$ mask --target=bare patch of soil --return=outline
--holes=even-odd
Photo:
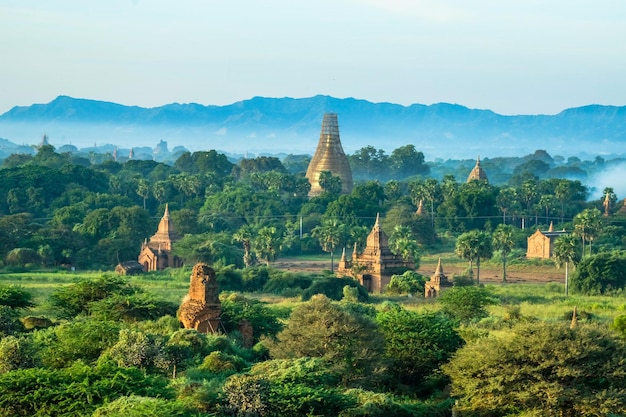
[[[513,268],[507,269],[507,283],[535,283],[564,282],[564,272],[526,271],[517,271]],[[330,270],[330,260],[325,261],[305,260],[295,258],[281,258],[272,264],[274,268],[295,272],[320,272],[324,270]],[[481,266],[480,277],[480,282],[493,284],[502,283],[502,269],[489,266]],[[461,274],[465,272],[465,268],[444,265],[444,272],[449,276],[456,274]],[[417,272],[423,275],[428,276],[432,275],[435,271],[436,266],[428,264],[421,267]],[[339,265],[335,262],[335,271]]]

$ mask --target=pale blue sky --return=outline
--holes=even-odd
[[[14,106],[49,102],[60,94],[152,108],[173,102],[225,105],[256,96],[301,98],[320,94],[402,104],[447,102],[509,114],[554,114],[564,109],[589,104],[626,105],[626,0],[563,1],[449,0],[273,0],[263,1],[221,0],[117,0],[97,1],[75,0],[0,0],[0,114]]]

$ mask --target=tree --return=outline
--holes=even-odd
[[[488,233],[481,231],[476,230],[464,233],[458,237],[455,248],[455,253],[460,257],[469,261],[470,263],[470,272],[472,275],[472,262],[476,260],[477,269],[476,280],[478,285],[480,274],[480,259],[489,259],[492,255],[492,241]]]
[[[137,189],[136,193],[143,199],[143,205],[144,211],[146,208],[146,201],[150,193],[150,187],[148,183],[145,179],[142,178],[138,180],[137,185]]]
[[[254,249],[258,258],[265,261],[266,265],[268,265],[275,260],[279,252],[280,244],[280,237],[275,226],[267,226],[262,228],[258,231],[257,236],[254,241]]]
[[[316,357],[325,359],[342,372],[344,383],[348,384],[355,381],[372,379],[375,375],[375,370],[380,369],[380,364],[379,360],[383,352],[384,342],[377,325],[372,319],[364,315],[356,313],[322,295],[316,295],[308,302],[302,304],[294,309],[286,326],[277,336],[277,342],[270,344],[270,356],[279,359],[283,358]]]
[[[443,313],[460,322],[468,322],[488,316],[488,313],[485,307],[496,303],[496,301],[493,297],[491,291],[483,287],[475,286],[465,286],[461,287],[455,287],[443,292],[440,298]]]
[[[420,259],[419,248],[416,241],[412,237],[410,227],[397,225],[394,228],[389,240],[389,247],[394,254],[402,256],[405,266],[411,261],[415,264],[415,269],[419,269]]]
[[[603,195],[602,202],[604,209],[604,215],[607,216],[610,214],[612,208],[616,202],[617,201],[617,197],[612,187],[606,187],[603,191]]]
[[[492,245],[494,249],[501,252],[503,267],[503,282],[506,282],[506,269],[507,255],[510,253],[514,246],[514,242],[512,237],[513,233],[513,227],[510,225],[500,224],[496,229],[493,234],[492,239]]]
[[[335,195],[340,195],[342,188],[341,178],[339,176],[335,176],[329,171],[322,171],[319,175],[319,184],[322,189],[330,194]]]
[[[322,248],[325,252],[329,252],[331,256],[330,261],[331,262],[330,267],[332,273],[334,270],[334,264],[333,255],[335,250],[344,239],[345,241],[345,225],[339,223],[339,221],[335,218],[323,219],[321,225],[316,226],[311,232],[312,236],[318,239]]]
[[[626,254],[623,252],[616,251],[614,252],[604,252],[594,255],[587,256],[581,260],[571,281],[572,289],[579,293],[590,295],[610,294],[614,292],[619,292],[626,287]]]
[[[376,319],[384,336],[385,342],[385,353],[392,363],[392,371],[401,383],[415,386],[419,384],[442,364],[448,361],[454,352],[464,344],[463,340],[454,328],[454,323],[442,314],[429,312],[421,313],[411,312],[395,304],[378,313]]]
[[[452,395],[458,398],[456,409],[461,413],[476,416],[530,415],[574,417],[621,415],[626,407],[626,393],[623,389],[623,364],[626,359],[625,343],[605,327],[592,325],[579,325],[572,329],[566,324],[552,322],[518,325],[507,335],[481,338],[462,347],[448,364],[443,365],[443,370],[452,379]]]
[[[252,228],[247,225],[241,227],[238,231],[233,234],[233,241],[242,243],[243,249],[243,259],[244,267],[247,268],[252,265],[251,247],[252,233]]]
[[[434,231],[434,204],[435,200],[441,197],[442,190],[437,180],[431,178],[412,182],[409,185],[410,194],[414,204],[418,206],[420,201],[423,200],[430,202],[430,211],[431,223]]]
[[[589,242],[589,255],[592,255],[592,243],[595,238],[597,238],[600,233],[602,228],[601,213],[598,209],[594,208],[590,209],[585,209],[574,217],[574,233],[580,237],[582,242],[582,256],[585,257],[585,243]]]
[[[553,254],[553,258],[557,268],[565,265],[565,294],[567,297],[569,290],[569,264],[571,263],[575,266],[580,260],[580,254],[576,247],[576,238],[572,235],[564,235],[559,237],[554,241]]]
[[[393,151],[389,158],[392,173],[399,179],[416,175],[427,175],[431,169],[425,164],[423,153],[416,150],[414,144],[399,147]]]

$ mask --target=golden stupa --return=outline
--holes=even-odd
[[[345,154],[340,141],[337,113],[324,113],[319,142],[315,153],[309,165],[306,173],[306,177],[312,185],[308,196],[315,196],[320,194],[323,190],[319,183],[319,177],[321,172],[328,171],[341,179],[342,188],[341,192],[346,195],[352,191],[353,183],[351,169],[347,158]]]

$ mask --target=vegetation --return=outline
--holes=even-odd
[[[46,144],[33,155],[12,156],[3,161],[0,200],[0,415],[118,416],[149,415],[212,416],[448,416],[453,412],[482,416],[575,415],[620,415],[626,405],[623,383],[625,318],[623,301],[626,240],[620,202],[610,186],[599,200],[589,200],[591,190],[580,182],[612,161],[554,158],[542,151],[522,157],[482,159],[491,181],[458,182],[473,166],[474,160],[429,162],[410,144],[387,154],[368,146],[349,156],[356,182],[351,194],[340,195],[341,182],[329,172],[322,177],[324,193],[308,199],[310,186],[303,174],[308,162],[307,156],[261,157],[232,160],[215,151],[182,153],[172,165],[146,160],[114,161],[104,155],[84,157],[58,152]],[[430,269],[439,257],[460,272],[448,275],[456,285],[434,300],[423,298],[426,277],[414,270],[396,271],[384,295],[370,295],[354,278],[334,276],[334,257],[344,249],[361,251],[377,215],[395,254],[421,271]],[[175,312],[188,288],[190,266],[199,260],[213,264],[221,291],[223,334],[207,335],[181,328]],[[154,232],[167,203],[181,240],[174,244],[174,253],[183,259],[186,267],[129,277],[109,273],[118,262],[137,259],[140,243]],[[555,241],[553,261],[524,259],[526,238],[538,228],[546,231],[550,224],[573,233]],[[566,284],[525,285],[514,284],[515,273],[553,269],[565,265]],[[276,261],[287,255],[327,260],[330,254],[329,270],[305,273],[275,269]],[[503,284],[485,285],[480,266],[501,270]]]

